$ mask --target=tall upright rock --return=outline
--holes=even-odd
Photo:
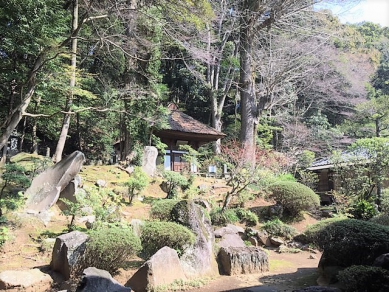
[[[142,167],[145,173],[146,173],[150,176],[155,176],[156,172],[156,162],[158,154],[158,151],[156,147],[152,146],[146,146],[144,149],[144,154],[143,158]]]
[[[55,244],[53,248],[52,257],[50,264],[51,269],[58,272],[62,274],[66,280],[77,273],[82,266],[82,262],[84,258],[84,254],[86,249],[86,244],[88,239],[88,235],[84,233],[77,231],[71,232],[57,237]]]
[[[34,178],[30,187],[26,190],[25,195],[27,197],[26,208],[27,212],[38,214],[46,211],[56,203],[62,190],[64,190],[79,172],[85,160],[85,157],[83,153],[79,151],[75,151],[70,155],[53,166],[49,168]]]
[[[159,286],[167,286],[172,284],[176,281],[185,281],[186,278],[177,253],[175,250],[165,246],[159,250],[152,256],[139,269],[128,281],[125,285],[126,287],[130,287],[137,292],[144,292],[157,290]]]
[[[172,216],[175,221],[189,228],[196,234],[197,239],[194,245],[186,249],[180,259],[184,271],[187,278],[192,279],[205,276],[213,276],[218,275],[218,267],[214,253],[214,248],[215,240],[213,228],[209,219],[205,215],[204,209],[195,203],[194,201],[184,200],[175,205],[172,211]]]

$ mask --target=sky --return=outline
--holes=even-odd
[[[364,21],[368,21],[389,27],[389,0],[359,0],[349,4],[337,5],[321,4],[319,8],[328,8],[333,11],[334,15],[338,16],[343,23],[356,23]]]

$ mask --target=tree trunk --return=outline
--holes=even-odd
[[[32,154],[38,154],[38,146],[37,129],[37,120],[35,119],[33,123],[32,132],[32,148],[31,150]]]
[[[37,132],[37,128],[38,120],[35,118],[33,122],[32,133],[32,153],[34,154],[38,154],[38,143]],[[35,106],[34,113],[36,114],[39,107],[40,106],[41,98],[39,95]]]
[[[66,113],[65,113],[61,131],[53,159],[54,162],[58,162],[61,160],[70,125],[71,115],[71,108],[73,103],[74,93],[74,88],[76,84],[76,77],[77,55],[77,37],[73,36],[71,43],[71,68],[70,89],[70,93],[67,99],[65,109]],[[78,0],[74,0],[73,5],[73,14],[72,31],[72,35],[77,30],[78,26]]]
[[[220,131],[221,131],[222,127],[222,123],[221,118],[222,115],[220,111],[219,113],[218,107],[218,103],[217,94],[213,88],[209,88],[209,96],[211,103],[212,126],[215,130]],[[214,144],[214,148],[215,154],[220,154],[221,152],[221,139],[218,139]]]
[[[208,87],[208,92],[209,98],[211,105],[211,123],[212,127],[221,132],[221,114],[218,113],[218,101],[217,96],[218,84],[219,80],[215,73],[216,65],[216,59],[217,58],[213,57],[213,61],[215,64],[207,63],[207,70],[206,79]],[[219,138],[213,145],[215,154],[221,154],[221,142]],[[211,55],[211,28],[207,25],[208,33],[207,46],[207,50]]]
[[[41,52],[37,58],[35,62],[34,67],[31,71],[29,75],[27,87],[27,91],[21,103],[12,112],[7,118],[6,122],[4,123],[5,129],[2,134],[0,138],[0,149],[7,147],[7,143],[12,132],[18,125],[31,101],[31,99],[35,91],[36,85],[36,76],[38,71],[43,63],[45,52]]]
[[[9,100],[9,105],[8,116],[12,116],[11,115],[13,111],[14,104],[16,93],[16,86],[17,88],[16,82],[17,81],[13,80],[10,85],[11,93]],[[6,146],[1,149],[1,146],[0,149],[3,153],[2,157],[1,158],[0,164],[5,165],[7,152],[8,141],[7,140]],[[7,124],[6,123],[6,122],[0,127],[0,128]]]
[[[77,141],[77,148],[81,151],[83,151],[81,131],[81,126],[80,122],[81,118],[80,113],[77,113],[76,116],[76,121]]]
[[[20,144],[18,145],[19,147],[18,151],[21,152],[23,151],[23,147],[26,133],[27,119],[26,115],[25,117],[24,115],[23,123],[22,136],[21,134],[20,140]]]
[[[240,34],[241,38],[240,43],[240,86],[241,108],[241,131],[240,136],[243,148],[244,148],[244,159],[247,164],[255,164],[255,153],[256,137],[258,118],[258,113],[255,90],[255,79],[253,70],[254,64],[252,57],[253,41],[254,41],[253,34],[253,25],[251,22],[256,20],[252,18],[249,11],[245,10],[241,18],[241,23]]]
[[[6,145],[2,150],[0,149],[2,152],[2,156],[0,161],[0,165],[5,165],[6,161],[7,147]]]
[[[211,124],[214,129],[221,132],[222,128],[222,120],[223,108],[228,94],[231,88],[235,73],[233,65],[230,65],[223,81],[220,80],[221,73],[220,73],[222,65],[223,59],[222,57],[214,55],[211,62],[207,62],[207,70],[206,79],[211,109]],[[221,17],[218,27],[218,38],[222,40],[220,46],[212,47],[213,40],[212,39],[211,28],[207,26],[208,30],[207,49],[209,54],[213,55],[214,50],[223,55],[226,45],[230,38],[231,34],[231,30],[222,29],[222,24],[224,17]],[[221,139],[218,139],[214,144],[214,150],[216,154],[221,154]],[[235,45],[234,56],[235,58],[238,53],[238,49]],[[225,11],[224,15],[229,13]],[[234,18],[232,22],[235,22]]]
[[[223,203],[223,205],[221,211],[223,212],[227,209],[230,204],[231,201],[233,197],[233,193],[231,192],[227,192],[227,194]]]
[[[37,80],[36,79],[38,73],[43,66],[46,61],[47,54],[52,51],[56,50],[68,44],[72,40],[73,40],[81,28],[82,24],[86,21],[87,13],[83,14],[83,21],[81,21],[81,25],[74,30],[72,35],[61,43],[56,46],[49,46],[43,49],[37,57],[35,61],[34,65],[28,76],[25,94],[21,93],[21,98],[22,100],[18,107],[14,109],[0,128],[5,128],[0,137],[0,149],[7,146],[7,143],[11,134],[18,124],[22,118],[30,103],[32,97],[35,92]]]
[[[376,137],[380,137],[381,135],[380,123],[380,119],[378,117],[375,121],[375,127]]]

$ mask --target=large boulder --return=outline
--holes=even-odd
[[[77,201],[76,194],[79,192],[85,192],[85,190],[79,188],[82,184],[82,180],[80,176],[76,175],[72,181],[60,192],[59,198],[56,204],[60,209],[62,211],[68,210],[68,206],[63,202],[59,199],[65,199],[71,202],[76,203]]]
[[[328,255],[328,251],[324,250],[318,264],[318,269],[320,276],[318,280],[319,285],[320,284],[327,285],[335,283],[339,280],[338,279],[337,277],[340,270],[341,272],[345,267],[338,264],[336,260],[335,262],[332,257]]]
[[[270,239],[271,244],[277,247],[279,247],[285,243],[281,238],[277,237],[275,237],[271,236]]]
[[[385,253],[387,254],[383,254],[376,258],[373,264],[373,266],[380,267],[384,269],[389,270],[389,253]]]
[[[131,288],[125,287],[118,282],[114,279],[112,277],[109,272],[93,267],[89,267],[83,271],[83,276],[81,282],[77,288],[76,292],[132,292]]]
[[[146,146],[144,149],[144,153],[142,167],[145,173],[146,173],[150,176],[155,176],[156,172],[156,162],[158,154],[158,151],[156,147],[152,146]]]
[[[186,278],[177,253],[175,250],[168,247],[164,247],[159,250],[147,261],[139,269],[127,282],[124,286],[130,287],[137,292],[141,292],[152,291],[159,286],[169,285],[178,280],[186,280]]]
[[[265,231],[258,231],[256,235],[259,241],[259,243],[267,247],[271,247],[272,245],[269,234]]]
[[[222,247],[219,252],[218,256],[218,260],[221,272],[224,274],[229,275],[247,274],[258,273],[269,271],[269,264],[268,255],[261,249],[257,247],[245,246],[247,247],[230,247],[226,248]]]
[[[233,225],[231,224],[227,224],[227,226],[222,227],[215,230],[214,233],[216,238],[221,238],[227,234],[238,234],[240,237],[244,237],[245,235],[245,231],[242,227]]]
[[[246,245],[243,240],[242,238],[246,238],[245,230],[242,227],[233,225],[232,224],[228,224],[227,226],[219,228],[214,231],[214,234],[216,238],[221,238],[217,243],[219,247],[245,247]]]
[[[50,265],[51,269],[60,273],[64,276],[65,280],[67,280],[73,275],[78,272],[81,264],[83,260],[86,247],[86,243],[88,239],[88,235],[84,233],[78,231],[74,231],[57,237],[54,246],[52,255],[52,259]]]
[[[23,289],[23,292],[27,288],[31,288],[38,285],[46,284],[50,285],[53,281],[49,275],[42,272],[38,269],[35,269],[19,271],[4,271],[0,273],[0,290],[17,289]],[[35,290],[38,291],[40,290]]]
[[[262,246],[272,247],[273,245],[271,242],[269,234],[264,230],[257,230],[251,227],[250,227],[245,230],[247,235],[250,237],[247,239],[253,243],[254,241],[257,245]]]
[[[242,239],[238,234],[234,234],[228,233],[230,234],[225,234],[218,243],[219,246],[222,247],[245,247],[246,245],[245,243]]]
[[[218,274],[218,268],[214,253],[214,249],[215,241],[213,227],[209,218],[205,214],[203,209],[193,201],[183,200],[174,206],[171,213],[173,219],[177,222],[191,229],[197,238],[194,245],[184,250],[183,254],[180,259],[186,276],[190,279],[195,279],[193,278],[208,276],[212,277]]]
[[[56,203],[61,193],[79,172],[85,160],[85,157],[83,153],[79,151],[75,151],[70,155],[46,170],[34,178],[30,187],[27,189],[25,194],[27,198],[26,206],[27,212],[36,214],[47,211],[52,206]]]

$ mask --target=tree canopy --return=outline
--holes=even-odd
[[[47,146],[57,157],[77,149],[85,152],[90,159],[110,159],[113,144],[120,141],[122,157],[128,157],[137,147],[157,143],[154,132],[167,126],[168,104],[172,102],[195,118],[227,134],[226,140],[240,139],[247,155],[247,161],[253,161],[252,151],[258,146],[270,148],[296,156],[306,150],[322,154],[347,146],[344,142],[352,139],[387,135],[388,117],[386,102],[388,94],[388,29],[369,22],[357,24],[343,24],[328,11],[316,11],[312,5],[317,1],[233,1],[129,1],[107,0],[103,1],[51,0],[47,1],[7,0],[0,3],[0,125],[0,146],[5,154],[10,136],[19,138],[19,151],[46,153]],[[220,153],[222,141],[218,141],[214,149]],[[59,147],[61,139],[66,143]]]

